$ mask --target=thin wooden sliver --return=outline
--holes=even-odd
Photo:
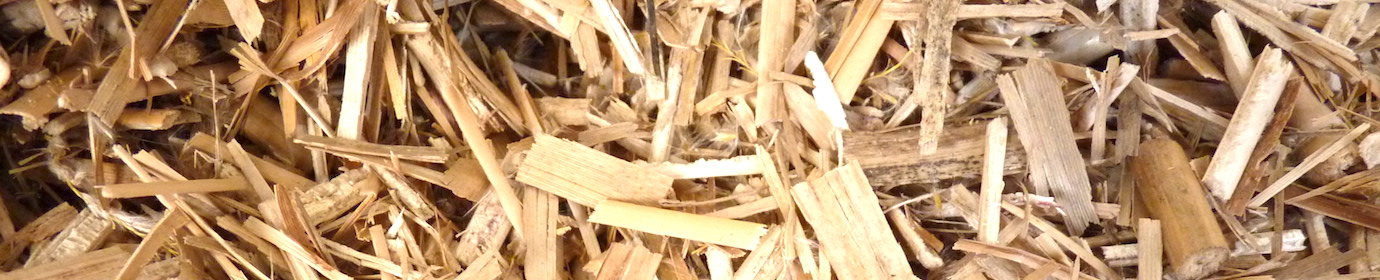
[[[761,224],[704,216],[615,201],[607,200],[596,205],[589,218],[589,222],[620,227],[656,234],[750,250],[757,247],[761,238],[766,232],[766,226]]]

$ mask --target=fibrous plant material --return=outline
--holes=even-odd
[[[675,237],[749,250],[756,249],[762,236],[766,233],[766,226],[761,224],[691,214],[615,201],[606,200],[595,206],[589,218],[589,222],[637,230],[649,233]]]
[[[791,192],[803,216],[822,238],[822,252],[838,272],[841,278],[854,278],[889,279],[913,275],[896,238],[889,231],[889,225],[877,207],[873,207],[877,198],[869,190],[869,185],[860,168],[855,164],[848,164],[829,172],[817,179],[791,187]],[[835,225],[855,225],[848,227],[839,227]]]
[[[120,269],[123,260],[128,259],[134,249],[132,245],[123,245],[110,247],[67,258],[65,262],[59,263],[51,263],[10,271],[0,278],[9,279],[102,279],[110,276]]]
[[[1284,90],[1285,83],[1292,76],[1293,70],[1292,64],[1284,60],[1279,49],[1265,49],[1254,70],[1238,104],[1221,142],[1203,179],[1203,183],[1218,200],[1229,199],[1240,181],[1250,155],[1268,123],[1274,108]]]
[[[1208,204],[1208,197],[1192,172],[1187,157],[1178,143],[1163,139],[1152,139],[1141,144],[1138,155],[1132,159],[1129,165],[1137,183],[1136,189],[1151,217],[1160,220],[1167,230],[1162,231],[1163,246],[1174,276],[1184,278],[1199,278],[1216,271],[1221,264],[1228,257],[1229,249],[1216,218]]]
[[[1001,95],[1011,105],[1012,120],[1023,147],[1033,147],[1026,150],[1029,160],[1031,178],[1038,193],[1052,193],[1057,203],[1067,207],[1065,224],[1073,233],[1081,233],[1087,225],[1096,219],[1091,204],[1091,186],[1084,168],[1086,164],[1077,150],[1065,105],[1058,82],[1048,61],[1036,59],[1021,69],[998,78]]]
[[[985,125],[964,125],[949,128],[940,140],[939,147],[946,152],[927,155],[922,154],[918,145],[919,127],[907,127],[877,131],[855,132],[846,133],[843,137],[843,151],[845,159],[857,162],[867,176],[870,183],[875,185],[888,186],[919,183],[932,183],[959,178],[979,178],[984,165],[982,161],[985,151],[985,142],[982,138]],[[1006,152],[1002,173],[1008,175],[1024,171],[1027,157],[1018,142],[1010,141],[1006,146]]]
[[[1005,119],[999,118],[987,124],[984,156],[982,163],[982,183],[979,200],[978,233],[977,241],[995,243],[999,240],[1001,194],[1005,186],[1002,178],[1004,174],[1003,169],[1005,160],[1008,131]]]
[[[1160,279],[1164,276],[1162,274],[1163,262],[1163,235],[1162,224],[1157,220],[1143,218],[1138,220],[1137,228],[1138,270],[1137,279]]]
[[[582,205],[592,207],[609,199],[648,204],[655,202],[666,196],[671,189],[671,178],[637,165],[621,160],[571,141],[540,134],[519,168],[516,180],[571,200]]]
[[[1111,0],[1055,1],[1009,0],[696,0],[692,1],[554,0],[212,0],[0,0],[0,166],[0,279],[916,279],[1099,279],[1374,278],[1380,255],[1380,200],[1376,97],[1380,89],[1380,10],[1373,1]]]

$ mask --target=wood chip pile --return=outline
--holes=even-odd
[[[1380,103],[1380,6],[1369,0],[136,0],[0,0],[0,162],[9,175],[0,177],[0,279],[713,279],[1272,279],[1380,277],[1380,203]]]

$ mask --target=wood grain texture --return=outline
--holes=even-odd
[[[593,223],[626,228],[654,234],[680,238],[749,250],[754,250],[758,245],[762,236],[767,233],[766,226],[762,224],[699,215],[609,200],[606,200],[596,205],[588,220]]]
[[[1188,158],[1177,142],[1164,139],[1154,139],[1141,143],[1138,155],[1131,160],[1129,167],[1137,183],[1136,189],[1151,217],[1158,219],[1163,225],[1163,247],[1175,277],[1198,278],[1216,271],[1221,263],[1227,258],[1229,250],[1220,226],[1208,203],[1208,197],[1188,163]]]
[[[1091,189],[1084,161],[1073,137],[1073,130],[1061,87],[1048,60],[1036,59],[1013,73],[1000,76],[998,80],[1001,96],[1007,103],[1018,138],[1024,147],[1040,147],[1040,149],[1026,149],[1030,171],[1030,177],[1037,193],[1044,194],[1051,192],[1057,203],[1066,209],[1065,225],[1075,235],[1082,233],[1086,226],[1097,220],[1092,205]]]
[[[580,204],[592,207],[608,199],[645,204],[652,204],[665,197],[670,192],[671,178],[662,174],[600,152],[571,141],[545,135],[537,135],[535,144],[519,168],[516,180],[552,193]]]
[[[982,137],[984,133],[984,123],[965,125],[958,125],[947,128],[939,140],[938,150],[942,152],[927,155],[921,154],[918,144],[920,136],[918,126],[909,126],[893,129],[874,131],[858,131],[846,132],[843,136],[843,158],[848,161],[855,161],[864,171],[870,183],[880,186],[891,186],[918,183],[936,183],[942,181],[962,178],[971,179],[978,178],[982,170],[985,142]],[[1013,140],[1007,143],[1005,159],[1002,170],[1005,175],[1017,174],[1025,169],[1026,156],[1019,143]]]
[[[858,164],[848,164],[839,167],[807,183],[798,184],[791,188],[797,207],[814,230],[821,243],[821,251],[836,270],[841,279],[885,279],[908,278],[914,275],[896,238],[882,213],[876,196]]]

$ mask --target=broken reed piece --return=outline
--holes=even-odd
[[[922,55],[915,56],[911,59],[920,62],[911,62],[913,70],[912,76],[915,86],[912,91],[902,102],[886,124],[887,127],[897,127],[912,114],[917,107],[922,107],[920,149],[922,154],[934,154],[937,150],[938,139],[942,133],[949,100],[953,95],[949,82],[950,70],[952,66],[950,57],[954,25],[957,21],[954,10],[963,3],[958,0],[932,0],[927,2],[926,22],[922,34],[914,34],[922,31],[915,22],[908,22],[901,25],[909,45],[916,47],[923,45]]]
[[[28,261],[24,263],[24,267],[31,267],[47,263],[51,263],[89,251],[104,243],[109,236],[115,231],[115,223],[109,219],[105,218],[94,212],[93,208],[88,208],[77,213],[75,217],[68,220],[59,233],[47,241],[45,245],[31,252]]]
[[[10,79],[13,68],[5,55],[0,55],[0,88],[6,85]]]
[[[1339,152],[1346,148],[1355,146],[1354,141],[1371,127],[1371,123],[1362,123],[1362,124],[1336,139],[1335,141],[1314,153],[1307,156],[1300,164],[1283,175],[1250,200],[1247,205],[1250,207],[1257,207],[1263,204],[1287,187],[1292,184],[1307,172],[1330,159]]]
[[[0,279],[7,280],[44,280],[51,279],[55,280],[78,279],[106,279],[118,272],[123,266],[123,261],[130,258],[135,245],[131,244],[121,244],[85,253],[68,258],[61,262],[55,262],[17,269],[1,274]]]
[[[114,278],[118,280],[126,280],[135,279],[144,266],[154,258],[159,249],[174,237],[174,233],[186,224],[192,222],[183,208],[173,207],[164,212],[164,216],[147,235],[135,250],[130,258],[126,259],[123,266]]]
[[[1217,208],[1224,212],[1236,216],[1240,216],[1244,214],[1247,202],[1254,193],[1264,187],[1272,172],[1272,164],[1265,159],[1274,155],[1274,151],[1281,145],[1280,139],[1288,123],[1292,119],[1299,100],[1312,99],[1312,93],[1304,93],[1307,89],[1299,85],[1304,83],[1300,80],[1291,80],[1275,108],[1276,112],[1265,128],[1251,155],[1241,179],[1230,198]],[[1300,96],[1305,94],[1309,96]]]
[[[157,182],[117,184],[99,186],[102,196],[109,198],[122,198],[143,197],[167,194],[204,192],[215,192],[245,190],[252,189],[243,176],[236,176],[231,178]]]
[[[1058,273],[1057,279],[1099,279],[1082,273],[1073,273],[1075,270],[1057,262],[1028,251],[1001,245],[988,244],[965,239],[956,242],[953,247],[954,250],[969,252],[976,254],[985,255],[1011,261],[1031,269],[1042,270],[1041,267],[1047,267],[1051,266],[1057,268],[1047,273]],[[1043,279],[1046,277],[1038,277],[1034,279]]]
[[[791,12],[768,12],[761,15],[760,35],[756,69],[759,80],[757,84],[757,97],[758,103],[756,121],[759,126],[770,121],[785,117],[784,113],[783,84],[774,81],[773,74],[783,71],[787,53],[782,51],[789,48],[793,40],[795,13]],[[763,0],[762,4],[764,11],[792,11],[796,4],[796,0]]]
[[[264,179],[271,183],[285,186],[297,189],[306,189],[315,185],[317,183],[299,174],[294,170],[287,167],[283,167],[276,163],[250,154],[249,159],[261,174]],[[187,146],[198,151],[205,153],[214,158],[217,157],[228,160],[232,160],[228,144],[220,141],[213,136],[202,133],[197,133],[187,141]],[[241,170],[248,167],[240,166]]]
[[[839,32],[839,40],[831,54],[825,62],[825,66],[833,81],[841,102],[850,103],[863,80],[870,71],[866,71],[873,63],[895,21],[881,17],[880,7],[884,1],[878,0],[862,0],[854,4],[855,8],[853,16],[849,19],[848,24]]]
[[[671,192],[672,178],[662,174],[571,141],[547,135],[537,135],[534,144],[518,168],[516,180],[582,205],[593,207],[608,199],[651,205],[665,197]]]
[[[1208,203],[1208,198],[1189,163],[1186,155],[1178,143],[1167,139],[1153,139],[1141,143],[1138,154],[1128,164],[1135,179],[1136,189],[1151,217],[1160,220],[1163,226],[1162,239],[1163,248],[1171,268],[1171,275],[1182,278],[1196,279],[1217,271],[1221,263],[1227,258],[1230,251],[1220,226]]]
[[[446,149],[433,147],[389,145],[376,144],[358,140],[352,140],[341,137],[335,138],[307,135],[300,135],[293,139],[295,143],[304,145],[309,149],[316,149],[333,152],[349,153],[423,162],[436,163],[445,163],[453,158],[453,152]]]
[[[1063,14],[1065,7],[1064,3],[1057,2],[1049,4],[968,4],[958,5],[952,13],[957,20],[988,18],[1058,18]],[[880,6],[879,16],[885,19],[898,20],[914,20],[925,15],[929,6],[925,1],[886,1]]]
[[[977,227],[978,235],[976,239],[981,242],[997,244],[1000,229],[1001,195],[1004,188],[1003,174],[1002,170],[1004,165],[1008,140],[1008,129],[1004,118],[998,118],[988,123],[986,131],[986,149],[983,160],[982,176],[978,209],[979,214]]]
[[[604,200],[595,206],[589,217],[589,222],[635,230],[653,234],[668,236],[749,250],[754,250],[767,232],[766,225],[755,223],[693,214],[611,200]]]
[[[1223,201],[1231,198],[1241,179],[1256,144],[1260,140],[1289,79],[1295,71],[1293,64],[1285,60],[1281,51],[1274,48],[1266,48],[1256,67],[1226,130],[1202,181],[1216,198]]]
[[[693,179],[719,177],[751,175],[761,174],[764,170],[759,163],[761,155],[745,155],[726,159],[703,159],[688,163],[650,163],[638,162],[637,164],[651,170],[676,179]]]
[[[1357,200],[1326,193],[1317,195],[1307,196],[1308,191],[1296,186],[1283,189],[1280,194],[1287,204],[1298,207],[1305,210],[1315,212],[1336,219],[1374,230],[1380,230],[1380,207],[1366,201]]]
[[[528,188],[523,191],[524,205],[523,224],[529,227],[521,232],[525,235],[521,238],[526,246],[524,257],[525,268],[524,273],[527,279],[559,279],[562,266],[560,265],[559,256],[564,249],[561,245],[561,234],[557,233],[559,204],[559,199],[550,193],[533,188]]]
[[[879,206],[877,197],[858,163],[849,163],[826,173],[821,177],[791,187],[791,192],[797,207],[814,230],[820,242],[821,252],[838,273],[840,279],[893,279],[914,275],[896,238],[893,234]]]
[[[869,182],[877,186],[891,186],[920,183],[936,183],[941,181],[961,178],[976,179],[982,171],[985,148],[984,134],[986,123],[947,126],[944,133],[939,138],[939,149],[944,152],[924,155],[917,144],[921,135],[919,126],[909,126],[878,131],[846,131],[843,136],[843,154],[844,160],[857,162],[864,171]],[[1015,174],[1024,170],[1026,163],[1026,153],[1022,151],[1020,143],[1009,140],[1006,145],[1006,154],[1002,169],[1003,175]]]
[[[116,120],[116,124],[121,127],[138,130],[147,130],[152,131],[165,130],[171,128],[176,125],[202,121],[198,114],[187,113],[180,110],[172,109],[149,109],[147,110],[136,110],[125,112]]]
[[[32,220],[17,231],[0,241],[0,261],[15,260],[28,246],[37,242],[44,241],[63,230],[69,221],[78,216],[77,210],[69,204],[63,203]]]
[[[652,279],[656,278],[658,264],[662,258],[662,254],[656,253],[642,245],[631,244],[631,242],[620,242],[610,245],[610,249],[597,256],[590,256],[596,259],[585,265],[582,269],[590,273],[597,273],[593,279],[598,280],[631,279]]]
[[[1013,73],[1000,75],[997,80],[1000,96],[1006,101],[1019,140],[1023,147],[1033,147],[1025,150],[1032,164],[1041,165],[1030,169],[1030,177],[1037,193],[1051,193],[1058,204],[1065,208],[1065,225],[1073,235],[1081,235],[1088,225],[1097,221],[1091,194],[1092,187],[1086,170],[1087,164],[1082,157],[1075,139],[1067,104],[1063,97],[1061,86],[1062,79],[1056,76],[1050,61],[1042,59],[1034,59]]]
[[[1139,218],[1136,230],[1138,243],[1136,248],[1138,249],[1138,270],[1137,279],[1162,279],[1163,262],[1162,258],[1163,254],[1163,233],[1160,221],[1152,219]]]

